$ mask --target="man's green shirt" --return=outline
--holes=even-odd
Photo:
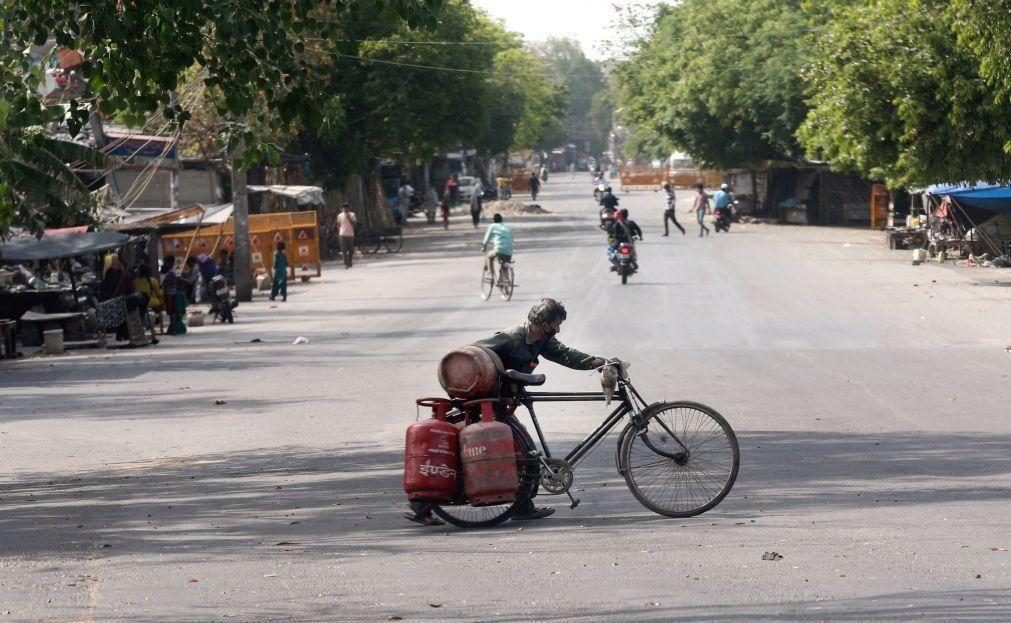
[[[532,341],[526,325],[520,325],[496,333],[491,337],[475,342],[475,345],[486,347],[495,352],[501,359],[506,369],[512,369],[525,373],[531,373],[538,364],[541,354],[548,360],[570,368],[587,370],[593,368],[592,363],[595,357],[566,346],[553,337],[543,339],[537,342]]]

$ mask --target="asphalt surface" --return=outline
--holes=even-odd
[[[402,253],[358,259],[352,271],[330,264],[322,280],[291,286],[288,302],[243,304],[235,326],[209,325],[145,349],[76,353],[0,364],[0,621],[424,620],[481,621],[810,621],[1011,620],[1010,421],[1011,272],[933,264],[913,267],[908,252],[888,251],[879,232],[747,224],[701,240],[684,209],[680,216],[689,234],[661,237],[662,200],[652,191],[620,195],[644,230],[639,271],[626,287],[608,270],[586,175],[549,179],[539,202],[551,215],[507,218],[517,237],[517,293],[511,302],[479,299],[480,238],[465,216],[454,216],[449,231],[413,222]],[[446,351],[523,320],[530,305],[541,296],[557,297],[569,308],[561,340],[590,353],[628,358],[636,387],[650,400],[688,399],[709,404],[727,417],[739,435],[743,459],[737,484],[723,503],[703,516],[678,521],[654,515],[637,503],[614,470],[612,436],[576,471],[578,510],[553,497],[558,512],[549,519],[479,531],[421,527],[405,521],[401,479],[403,429],[416,418],[414,398],[439,394],[435,364]],[[603,404],[546,405],[538,414],[556,454],[570,448],[605,416]],[[593,392],[597,377],[545,363],[550,389]]]

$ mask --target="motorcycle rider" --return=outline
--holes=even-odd
[[[569,368],[579,370],[590,370],[604,365],[606,361],[604,357],[590,355],[564,345],[556,338],[562,324],[567,317],[567,313],[562,303],[550,298],[541,298],[528,312],[526,323],[497,332],[489,337],[473,343],[489,349],[498,355],[505,369],[530,374],[539,365],[541,357]],[[515,405],[499,411],[497,419],[509,425],[526,451],[536,448],[533,440],[524,426],[514,417]],[[409,520],[425,525],[442,525],[442,521],[432,516],[431,504],[414,501],[411,506],[413,512],[403,515]],[[553,514],[555,509],[548,507],[536,507],[531,498],[513,514],[512,520],[528,520],[545,518]]]
[[[727,183],[722,183],[720,189],[713,196],[713,204],[715,213],[717,218],[726,218],[729,222],[730,216],[730,206],[733,200],[733,196]]]
[[[598,202],[602,206],[601,211],[601,216],[605,211],[612,213],[616,210],[619,200],[612,192],[612,187],[608,185],[604,187],[603,194]]]
[[[629,243],[632,247],[632,267],[634,271],[638,269],[634,240],[637,236],[640,242],[643,238],[641,228],[633,221],[628,218],[628,209],[620,209],[615,214],[615,222],[610,226],[609,236],[608,256],[612,264],[611,270],[616,272],[619,262],[618,258],[620,243]]]

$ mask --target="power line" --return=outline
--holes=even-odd
[[[556,74],[550,70],[546,70],[539,72],[506,72],[460,68],[401,62],[370,58],[338,53],[334,53],[333,56],[360,61],[387,65],[461,73],[508,77],[521,76],[561,77],[565,78],[604,79],[604,75],[576,74]]]

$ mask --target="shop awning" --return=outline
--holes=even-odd
[[[0,243],[0,262],[17,262],[64,258],[95,253],[122,247],[131,239],[128,235],[115,232],[88,232],[66,234],[48,235],[40,240],[35,238],[20,238]]]
[[[298,205],[322,205],[324,201],[321,187],[315,186],[297,186],[275,185],[266,186],[254,185],[247,185],[247,191],[252,194],[268,192],[275,195],[295,200]]]
[[[1011,215],[1011,186],[981,183],[973,184],[968,183],[952,184],[940,184],[929,186],[925,192],[930,195],[941,197],[950,196],[960,205],[969,207],[980,208],[994,212]]]
[[[196,204],[192,206],[175,210],[161,212],[154,215],[133,215],[139,217],[122,223],[108,225],[110,229],[121,231],[142,231],[146,230],[191,228],[199,225],[208,225],[225,223],[233,214],[233,203],[209,205]]]

